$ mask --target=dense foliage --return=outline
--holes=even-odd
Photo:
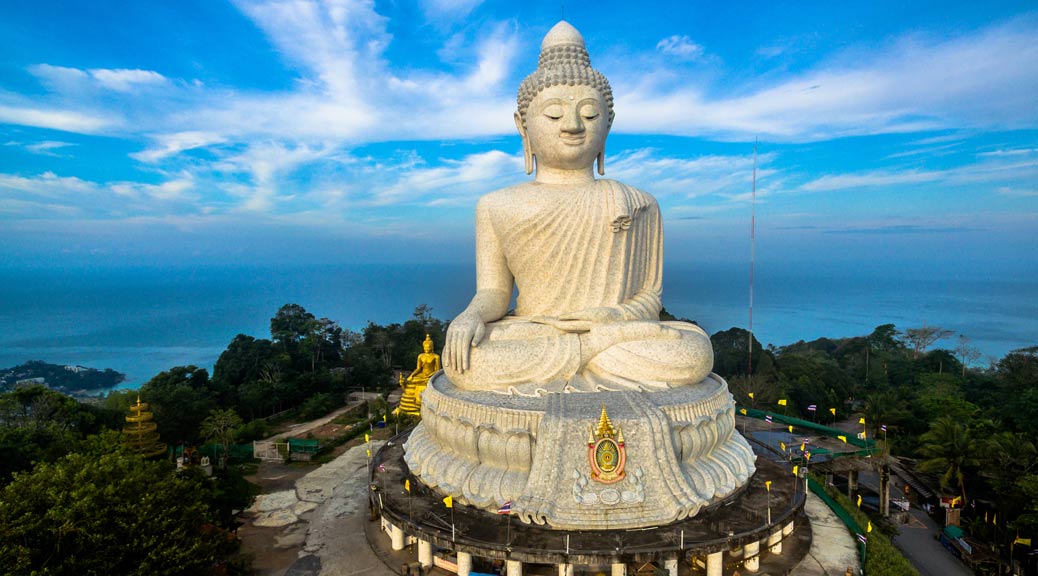
[[[973,364],[981,357],[964,335],[952,340],[950,332],[937,327],[909,329],[902,333],[890,324],[879,326],[868,336],[800,342],[782,347],[765,349],[753,338],[753,371],[747,371],[750,333],[737,327],[714,335],[715,371],[726,377],[737,400],[746,405],[777,409],[777,399],[786,399],[784,410],[805,419],[825,422],[853,415],[866,418],[868,436],[887,440],[893,454],[918,459],[918,471],[934,473],[946,495],[961,495],[968,504],[963,511],[964,524],[981,526],[980,518],[997,515],[1003,527],[1012,527],[1014,535],[1038,537],[1038,452],[1034,446],[1038,433],[1038,347],[1018,349],[983,367]],[[1007,530],[990,530],[994,544],[1007,548],[1012,539]],[[931,347],[943,339],[954,341],[954,351]],[[838,410],[835,418],[828,409]]]
[[[31,472],[19,473],[0,493],[0,562],[7,574],[148,575],[196,575],[213,573],[234,549],[234,539],[220,527],[212,506],[213,492],[206,478],[191,474],[177,474],[167,462],[146,461],[121,448],[118,434],[113,432],[96,438],[82,449],[50,463],[39,463]]]

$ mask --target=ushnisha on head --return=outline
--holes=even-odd
[[[589,56],[582,35],[566,21],[560,21],[548,33],[542,42],[538,68],[523,80],[519,87],[517,100],[516,125],[523,137],[527,174],[532,173],[534,152],[531,147],[527,132],[529,128],[528,113],[531,105],[539,95],[547,89],[558,86],[585,87],[592,89],[600,95],[607,112],[605,128],[607,132],[614,118],[612,90],[609,83],[603,74],[591,67]],[[604,174],[604,155],[602,151],[597,152],[599,174]]]

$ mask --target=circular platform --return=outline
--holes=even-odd
[[[640,562],[665,562],[726,553],[728,558],[739,558],[777,544],[792,532],[795,518],[801,513],[805,500],[803,481],[792,475],[788,465],[762,446],[753,446],[758,455],[756,472],[744,486],[725,499],[702,509],[695,517],[662,526],[624,530],[560,530],[534,524],[524,524],[512,515],[491,513],[455,503],[451,510],[446,507],[440,496],[413,477],[404,460],[403,446],[409,431],[394,438],[375,455],[371,469],[370,486],[371,506],[382,516],[384,523],[421,542],[482,558],[527,563],[590,566]],[[764,485],[769,480],[771,484],[770,493]],[[410,493],[405,488],[405,480],[410,486]],[[807,522],[797,522],[807,529]]]

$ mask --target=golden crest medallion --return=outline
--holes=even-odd
[[[595,481],[606,484],[616,483],[625,477],[626,452],[622,430],[612,424],[603,405],[598,427],[590,427],[588,441],[588,451],[589,461],[592,471],[591,477]]]

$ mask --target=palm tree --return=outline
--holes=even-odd
[[[927,459],[919,464],[919,470],[926,472],[942,473],[940,480],[942,489],[946,489],[954,483],[958,488],[965,504],[966,492],[964,482],[966,470],[978,467],[978,442],[971,437],[969,428],[953,418],[947,416],[938,419],[932,423],[929,431],[920,436],[921,445],[920,452]]]

